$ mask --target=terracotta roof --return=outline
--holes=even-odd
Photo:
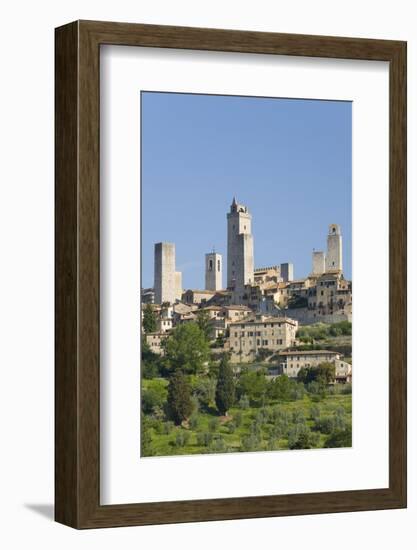
[[[242,305],[230,305],[228,306],[223,306],[224,309],[231,310],[239,310],[248,311],[252,311],[248,306]]]
[[[283,351],[279,352],[279,355],[342,355],[338,352],[337,352],[329,350],[305,350],[301,351]]]
[[[284,323],[295,324],[296,320],[286,317],[269,317],[262,319],[257,319],[255,318],[243,319],[229,324],[232,325],[243,325],[251,323],[256,324],[279,323]]]

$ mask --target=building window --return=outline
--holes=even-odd
[[[220,273],[220,260],[218,260],[218,270]]]
[[[209,271],[212,271],[213,267],[213,262],[210,258],[209,263]]]

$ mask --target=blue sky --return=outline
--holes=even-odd
[[[345,277],[351,278],[351,102],[349,102],[142,92],[142,152],[142,287],[153,286],[153,248],[155,241],[175,242],[177,269],[183,272],[183,288],[204,288],[204,254],[214,248],[223,255],[226,267],[226,216],[234,195],[240,203],[246,204],[252,214],[255,266],[275,265],[284,262],[293,262],[295,278],[307,276],[311,269],[311,254],[313,250],[325,250],[328,225],[336,222],[342,227]],[[223,285],[227,274],[223,272]]]

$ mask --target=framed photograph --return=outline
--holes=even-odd
[[[56,30],[56,520],[76,529],[399,508],[406,507],[406,42],[86,21],[76,21]]]

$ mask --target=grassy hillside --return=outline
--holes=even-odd
[[[146,420],[150,442],[145,456],[187,455],[225,452],[258,451],[289,449],[291,442],[295,438],[298,431],[305,431],[308,438],[307,448],[326,448],[331,433],[335,431],[335,422],[339,419],[342,428],[350,430],[352,413],[351,395],[348,387],[328,388],[325,397],[307,394],[302,399],[286,402],[271,402],[265,407],[233,407],[227,417],[217,415],[214,408],[208,412],[196,411],[189,421],[180,426],[176,426],[171,422],[165,421],[163,416]],[[143,380],[143,391],[154,389],[159,385],[158,391],[166,392],[166,380],[162,379]]]

